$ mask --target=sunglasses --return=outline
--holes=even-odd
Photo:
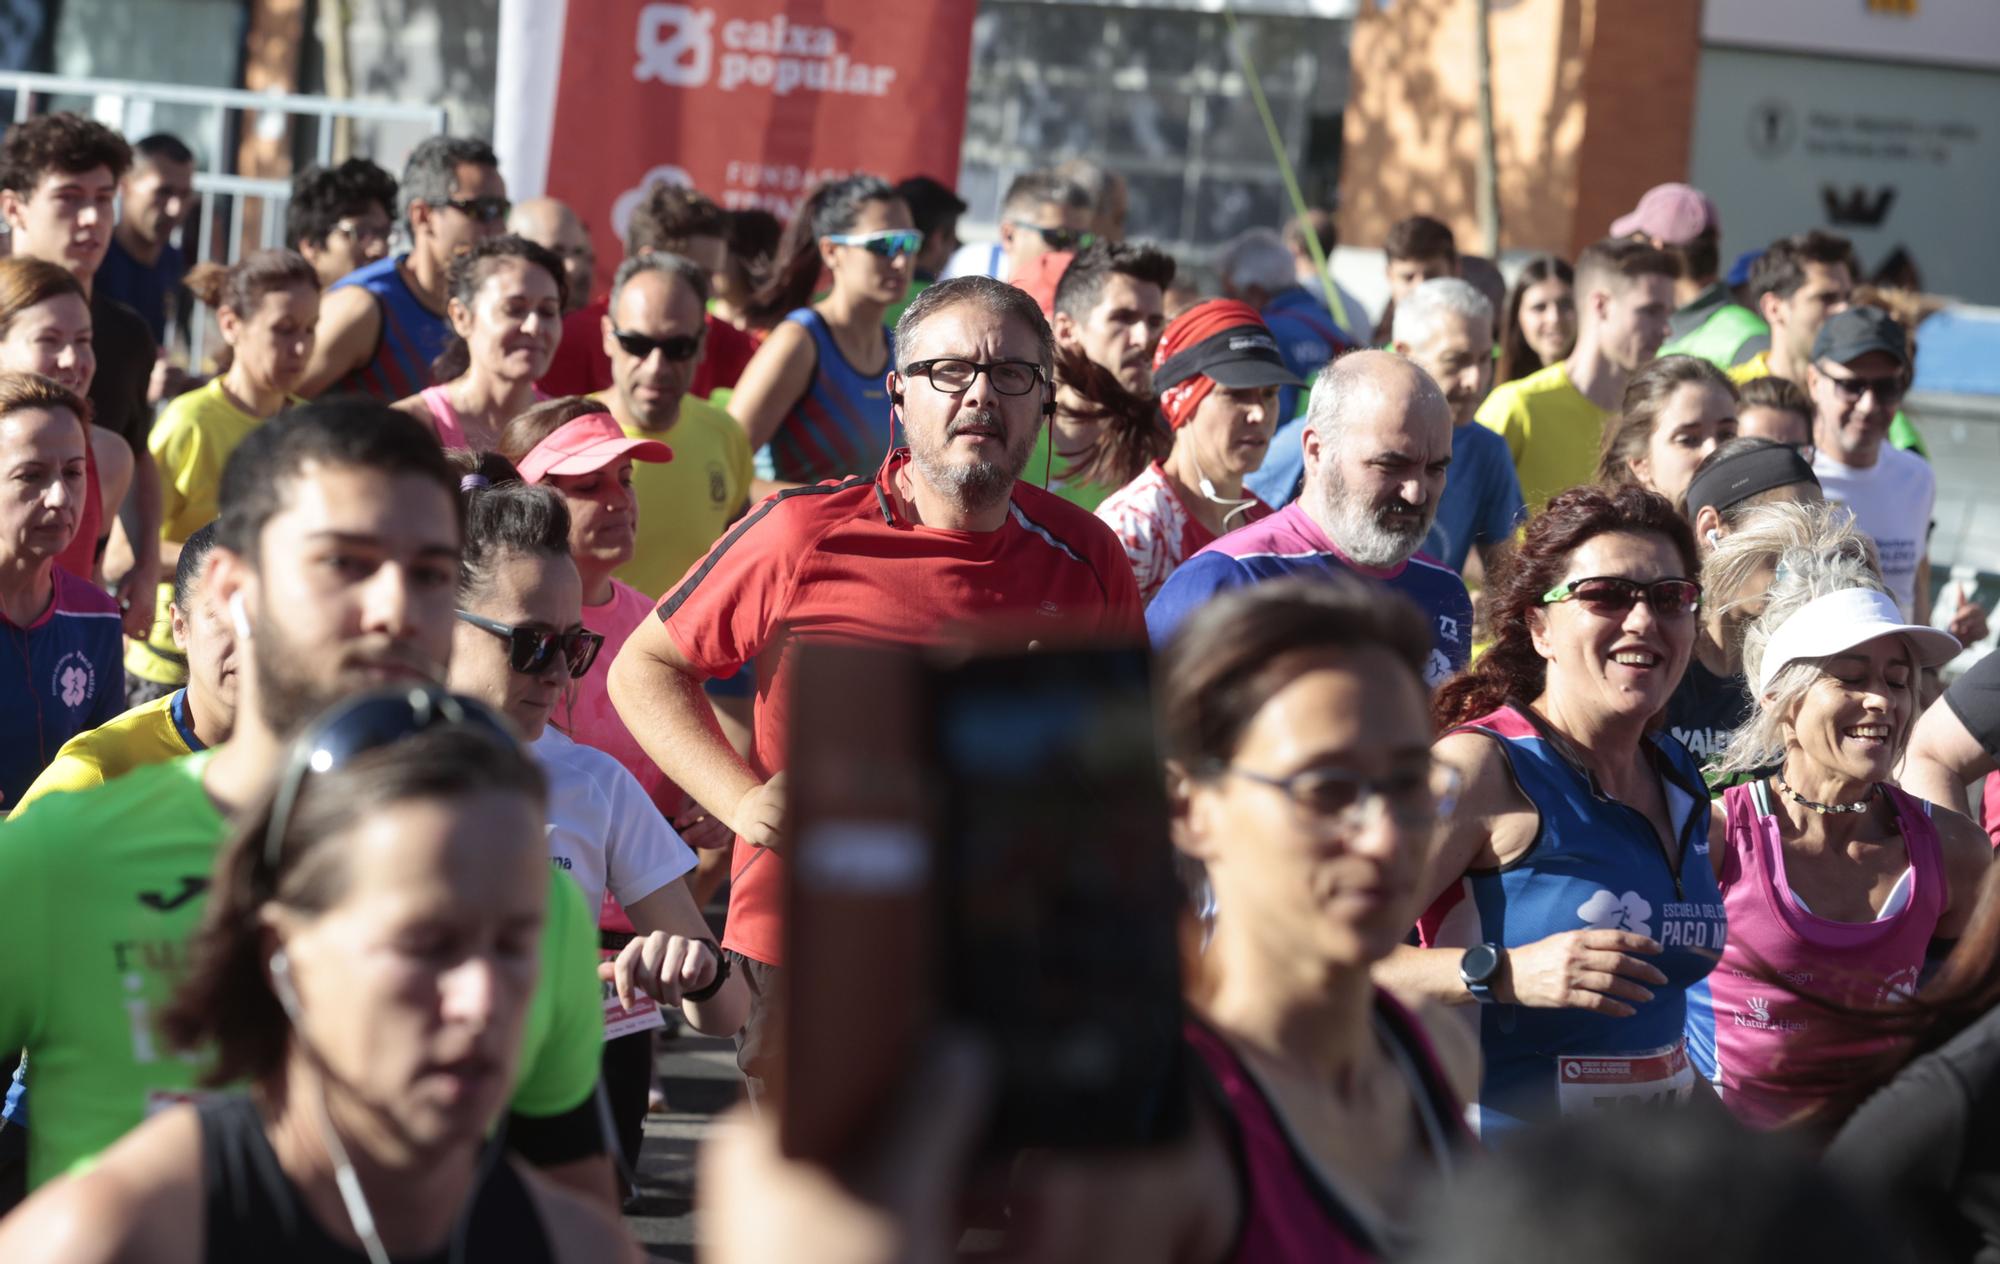
[[[482,224],[498,223],[506,218],[511,209],[511,203],[507,198],[496,196],[486,196],[473,199],[448,199],[442,204],[462,213]]]
[[[863,234],[829,234],[827,239],[835,244],[859,247],[878,257],[891,260],[907,255],[914,255],[922,245],[924,235],[914,230],[882,230]]]
[[[1057,227],[1040,226],[1029,221],[1015,219],[1008,221],[1013,227],[1037,232],[1051,251],[1071,251],[1084,249],[1094,243],[1096,235],[1090,232]]]
[[[588,672],[603,644],[604,636],[587,630],[560,632],[504,624],[462,609],[456,612],[459,620],[508,642],[509,665],[515,672],[527,675],[541,675],[560,653],[572,679],[580,678]]]
[[[1654,614],[1662,617],[1691,615],[1700,608],[1701,588],[1698,582],[1686,579],[1662,579],[1643,584],[1623,577],[1607,576],[1575,579],[1551,589],[1542,596],[1542,604],[1553,604],[1572,599],[1594,614],[1608,617],[1625,615],[1641,599],[1646,601]]]
[[[387,227],[380,227],[365,225],[350,219],[344,219],[336,223],[330,231],[330,235],[336,233],[347,237],[361,245],[387,244],[391,230]]]
[[[624,332],[613,327],[613,339],[625,353],[643,361],[657,351],[669,362],[685,362],[693,358],[700,350],[705,331],[663,339],[655,339],[640,334]]]
[[[1865,394],[1872,393],[1879,403],[1887,404],[1899,401],[1905,394],[1906,386],[1901,374],[1882,377],[1840,377],[1826,372],[1822,369],[1820,375],[1832,383],[1842,397],[1850,401],[1857,401]]]
[[[518,739],[502,719],[484,705],[469,698],[453,695],[432,684],[403,690],[371,693],[351,698],[332,707],[295,741],[280,780],[263,846],[264,873],[274,882],[278,871],[282,845],[299,794],[308,774],[333,771],[360,755],[436,728],[461,727],[489,737],[505,749],[519,749]]]

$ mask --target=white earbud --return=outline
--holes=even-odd
[[[288,1018],[295,1024],[299,1021],[300,1002],[289,975],[289,959],[285,950],[281,948],[273,953],[268,963],[274,991]]]
[[[1719,546],[1722,538],[1718,529],[1712,528],[1706,532],[1705,537],[1706,543],[1712,548]]]
[[[227,605],[227,610],[233,630],[240,641],[250,639],[250,626],[241,590],[230,594]]]

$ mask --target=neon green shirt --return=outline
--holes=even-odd
[[[1565,362],[1559,361],[1527,376],[1495,387],[1476,414],[1476,420],[1505,438],[1515,465],[1525,503],[1530,513],[1538,513],[1556,493],[1594,481],[1606,413],[1575,387],[1568,376]]]
[[[84,1164],[146,1118],[150,1101],[197,1091],[203,1061],[171,1052],[154,1028],[154,1016],[170,1001],[205,905],[203,893],[227,827],[200,780],[212,753],[204,752],[132,772],[95,790],[49,796],[0,828],[0,887],[8,901],[0,922],[0,1048],[27,1050],[32,1112],[28,1135],[30,1188]],[[522,1114],[545,1117],[573,1109],[593,1091],[601,1060],[602,1014],[594,921],[574,883],[551,881],[549,915],[541,944],[542,980],[529,1008],[512,1108]]]
[[[8,816],[20,816],[32,803],[50,794],[93,789],[138,768],[186,756],[199,745],[198,738],[193,746],[176,713],[186,690],[180,690],[131,709],[95,729],[78,734],[63,745],[56,756],[15,803]]]
[[[1047,490],[1091,513],[1095,513],[1100,504],[1117,488],[1098,482],[1077,482],[1070,479],[1070,464],[1066,458],[1055,457],[1051,463],[1050,431],[1047,425],[1038,428],[1036,444],[1021,477],[1023,481],[1037,487],[1042,487],[1045,470],[1048,478]]]

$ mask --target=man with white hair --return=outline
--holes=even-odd
[[[1457,572],[1418,552],[1433,522],[1452,457],[1452,412],[1443,392],[1427,373],[1402,356],[1380,351],[1359,351],[1333,362],[1322,375],[1313,394],[1302,439],[1305,485],[1297,501],[1274,515],[1231,532],[1195,554],[1170,575],[1147,609],[1148,632],[1155,645],[1164,644],[1189,614],[1219,592],[1288,576],[1345,576],[1378,584],[1415,602],[1433,628],[1433,644],[1424,675],[1433,687],[1467,664],[1471,644],[1472,608],[1467,591]]]
[[[1473,285],[1459,278],[1439,278],[1419,283],[1395,310],[1392,327],[1392,348],[1426,371],[1443,390],[1453,420],[1451,468],[1424,550],[1462,572],[1474,547],[1489,574],[1525,514],[1520,487],[1506,442],[1490,429],[1474,424],[1474,415],[1491,386],[1494,369],[1495,326],[1492,302]]]

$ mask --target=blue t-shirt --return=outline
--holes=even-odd
[[[1654,939],[1664,951],[1646,959],[1668,977],[1630,1017],[1501,1003],[1479,1005],[1483,1078],[1474,1121],[1484,1137],[1548,1115],[1639,1103],[1659,1096],[1670,1083],[1691,1092],[1694,1072],[1683,1041],[1689,990],[1708,976],[1725,945],[1726,917],[1710,859],[1708,792],[1687,750],[1665,734],[1650,734],[1641,749],[1657,772],[1678,844],[1679,868],[1672,866],[1656,829],[1641,812],[1604,795],[1594,776],[1569,760],[1532,714],[1505,706],[1464,726],[1498,741],[1517,786],[1539,814],[1538,832],[1526,854],[1498,869],[1469,871],[1419,919],[1419,938],[1426,947],[1521,947],[1563,932],[1592,928],[1630,931]]]
[[[1282,508],[1296,499],[1302,487],[1304,471],[1302,441],[1307,421],[1306,416],[1299,416],[1280,425],[1267,448],[1264,461],[1258,470],[1246,476],[1244,482],[1245,488],[1269,505]]]
[[[49,607],[37,621],[24,629],[0,614],[0,636],[10,643],[10,651],[0,652],[0,814],[18,799],[70,738],[110,720],[125,710],[122,628],[116,601],[109,595],[59,568],[52,568],[55,590]]]
[[[1452,459],[1432,530],[1423,550],[1462,572],[1472,548],[1508,540],[1526,514],[1517,475],[1505,439],[1475,421],[1454,427]]]
[[[1340,331],[1329,310],[1321,301],[1302,286],[1293,286],[1270,299],[1261,314],[1272,333],[1287,368],[1310,385],[1316,374],[1333,358],[1353,347]],[[1279,397],[1279,417],[1290,418],[1301,408],[1302,388],[1283,387]]]
[[[1149,637],[1156,647],[1164,646],[1182,622],[1216,593],[1277,578],[1347,576],[1376,583],[1413,601],[1423,613],[1435,636],[1425,671],[1426,683],[1433,687],[1466,666],[1471,649],[1472,605],[1460,575],[1420,553],[1395,568],[1381,569],[1361,566],[1346,557],[1296,502],[1271,516],[1228,533],[1195,554],[1170,575],[1146,610]]]
[[[156,344],[165,344],[167,322],[174,294],[186,271],[186,263],[180,251],[170,243],[165,245],[154,265],[143,265],[130,255],[114,235],[103,260],[93,279],[93,291],[125,303],[138,312],[148,327]]]

